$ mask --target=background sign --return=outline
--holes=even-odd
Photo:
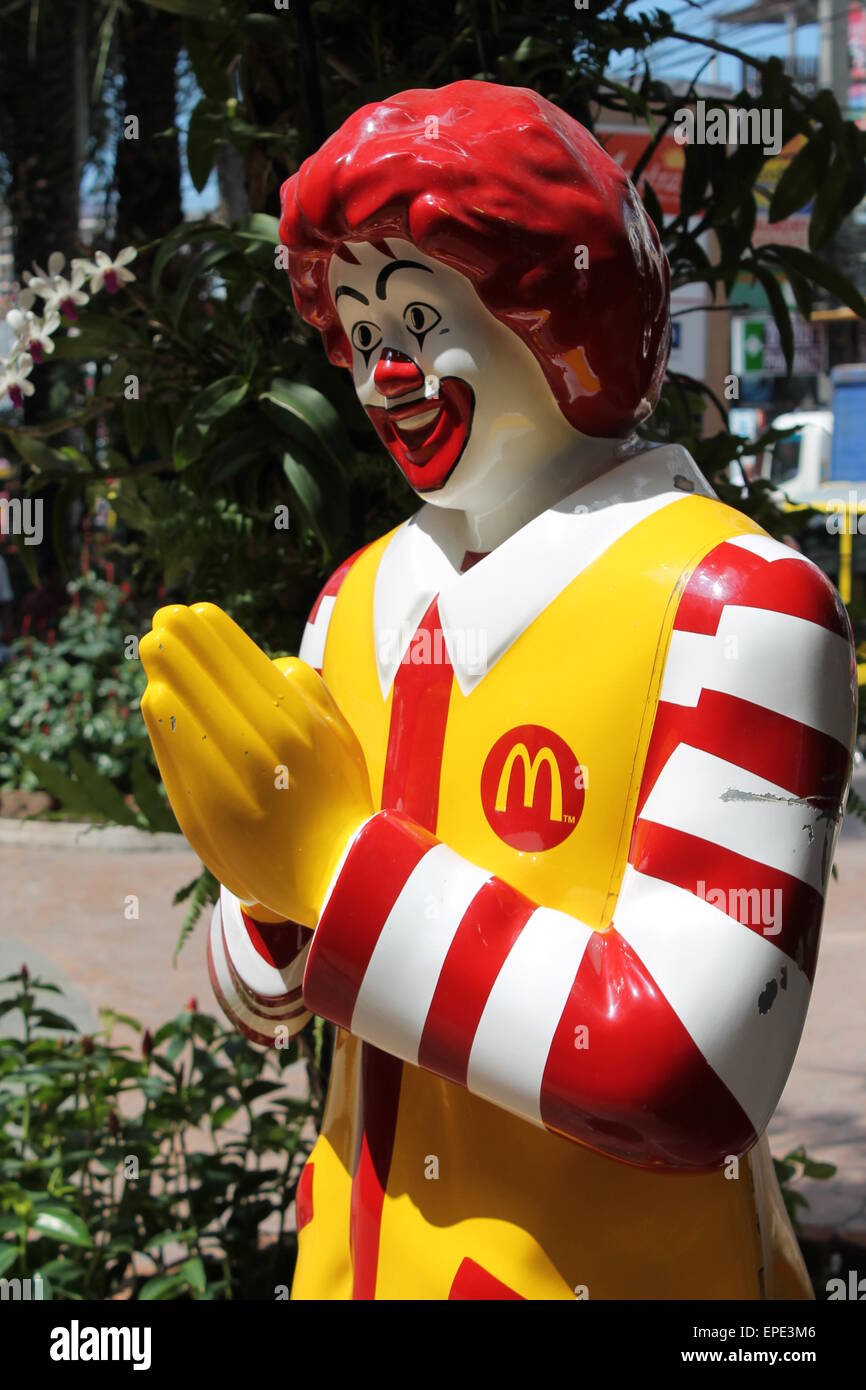
[[[733,319],[731,324],[732,340],[731,348],[732,368],[736,375],[785,377],[787,369],[775,320],[766,314]],[[814,375],[825,369],[825,340],[823,324],[806,322],[795,316],[792,320],[795,346],[793,372],[797,375]]]

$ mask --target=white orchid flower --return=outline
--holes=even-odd
[[[52,313],[60,313],[73,322],[78,318],[77,308],[88,303],[90,297],[81,288],[86,277],[81,269],[72,269],[69,279],[57,273],[47,278],[40,276],[29,277],[28,288],[45,301],[44,313],[46,318]],[[50,267],[54,257],[49,262]]]
[[[6,315],[6,323],[16,337],[16,349],[22,349],[28,353],[36,365],[40,364],[45,356],[54,352],[55,346],[51,336],[60,326],[60,315],[55,312],[47,313],[43,319],[29,311],[23,312],[16,307]]]
[[[28,271],[23,272],[23,281],[28,285],[35,279],[45,282],[51,281],[60,275],[64,268],[66,261],[62,252],[53,252],[49,258],[47,271],[43,269],[34,261],[33,265],[35,276]]]
[[[3,369],[0,373],[0,400],[8,394],[14,407],[22,407],[24,398],[34,395],[35,388],[28,379],[33,367],[33,360],[26,351],[12,361],[3,362]]]
[[[103,287],[111,294],[117,293],[121,286],[136,279],[135,275],[126,268],[137,256],[136,247],[128,246],[119,251],[113,260],[105,251],[97,251],[93,262],[82,260],[73,261],[73,270],[80,270],[90,281],[90,294],[97,294]]]

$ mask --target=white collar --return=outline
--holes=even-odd
[[[630,457],[529,522],[465,573],[457,573],[434,538],[428,514],[436,510],[427,505],[396,530],[383,552],[375,580],[373,618],[378,676],[385,700],[421,619],[437,594],[444,641],[460,690],[468,696],[520,635],[577,576],[614,543],[649,515],[694,493],[715,496],[685,448],[670,443]]]

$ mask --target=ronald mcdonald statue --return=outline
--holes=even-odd
[[[657,403],[670,343],[669,269],[656,232],[628,178],[583,126],[534,92],[465,80],[438,90],[412,90],[356,112],[283,186],[280,232],[298,312],[321,332],[330,362],[348,370],[373,428],[421,501],[411,519],[344,561],[314,604],[298,657],[271,661],[218,607],[164,607],[140,647],[149,682],[142,708],[171,803],[187,839],[223,885],[209,935],[209,969],[218,1001],[235,1026],[264,1047],[298,1032],[314,1013],[336,1025],[336,1047],[322,1129],[297,1186],[299,1251],[292,1296],[302,1299],[808,1298],[811,1292],[763,1137],[794,1061],[816,967],[823,903],[850,772],[857,696],[851,630],[837,592],[813,564],[719,501],[681,445],[649,446],[635,434]]]

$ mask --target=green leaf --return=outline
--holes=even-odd
[[[140,400],[133,400],[124,399],[122,409],[124,429],[127,441],[131,453],[135,458],[139,455],[146,439],[147,433],[147,424],[146,409]]]
[[[44,1009],[37,1009],[31,1016],[31,1022],[44,1028],[76,1033],[78,1030],[77,1025],[71,1020],[50,1010]]]
[[[202,192],[213,170],[222,126],[221,116],[208,98],[204,96],[194,108],[189,119],[186,146],[187,163],[191,179],[197,191]]]
[[[16,432],[14,442],[19,454],[30,467],[41,474],[56,476],[72,475],[78,472],[78,467],[58,450],[52,448],[39,439]]]
[[[219,419],[227,414],[243,401],[249,389],[249,383],[242,377],[235,375],[217,379],[196,395],[186,408],[176,430],[174,444],[174,459],[176,468],[183,469],[200,457],[208,431]]]
[[[686,151],[685,164],[680,193],[681,218],[685,221],[700,209],[704,202],[710,176],[711,158],[708,152],[715,148],[701,144],[690,144],[684,147]]]
[[[18,1249],[17,1245],[7,1242],[3,1242],[0,1246],[0,1275],[3,1275],[8,1268],[14,1264],[18,1256]]]
[[[213,0],[147,0],[147,4],[154,8],[176,15],[202,20],[208,20],[214,18],[214,5]]]
[[[785,358],[788,374],[792,371],[794,355],[794,338],[789,309],[780,285],[772,270],[756,262],[750,267],[764,289],[779,332],[781,344]]]
[[[816,1180],[827,1180],[833,1177],[837,1171],[837,1167],[833,1163],[827,1162],[821,1162],[807,1158],[804,1161],[804,1176]]]
[[[822,128],[799,149],[782,174],[771,198],[769,210],[769,221],[773,223],[783,219],[800,210],[813,198],[826,172],[831,146],[829,134],[826,129]]]
[[[789,267],[785,267],[785,271],[801,315],[806,321],[810,318],[813,305],[813,295],[812,286],[806,278]]]
[[[196,282],[201,279],[207,284],[207,277],[213,269],[232,254],[234,249],[231,245],[209,245],[187,268],[172,299],[171,312],[173,327],[177,330],[191,292]]]
[[[320,541],[325,545],[325,538],[319,526],[319,516],[322,506],[322,492],[312,470],[292,453],[284,452],[282,462],[284,474],[309,521],[319,536]]]
[[[83,788],[59,768],[34,753],[24,751],[19,754],[19,760],[23,766],[33,772],[37,779],[39,787],[49,793],[64,809],[77,814],[87,815],[91,809],[89,801]]]
[[[235,375],[222,378],[212,383],[193,399],[190,408],[200,428],[208,429],[219,419],[242,402],[248,391],[249,384],[243,377]]]
[[[271,247],[276,247],[279,243],[279,221],[277,217],[261,213],[252,215],[239,230],[238,235],[264,243]],[[280,20],[281,26],[284,21]]]
[[[136,815],[127,805],[123,797],[110,778],[99,773],[91,763],[75,748],[71,748],[68,755],[71,769],[90,804],[90,808],[116,824],[134,826],[138,824]]]
[[[786,269],[790,267],[808,280],[819,285],[841,300],[861,318],[866,318],[866,301],[854,285],[840,271],[823,259],[801,248],[769,242],[762,247],[762,254],[771,255]]]
[[[844,121],[841,110],[832,89],[823,87],[813,98],[813,105],[823,123],[829,130],[835,140],[840,141],[844,138]]]
[[[145,1251],[150,1252],[157,1251],[172,1243],[183,1244],[187,1243],[195,1234],[194,1228],[176,1230],[169,1228],[150,1239],[146,1242]]]
[[[44,1236],[60,1243],[67,1243],[80,1247],[91,1248],[93,1243],[92,1239],[84,1223],[78,1215],[61,1205],[45,1205],[38,1209],[31,1223],[32,1228]]]
[[[197,1293],[204,1294],[207,1284],[206,1274],[204,1264],[200,1257],[195,1256],[186,1260],[180,1267],[178,1273],[184,1276],[189,1284]]]
[[[147,828],[152,831],[178,832],[177,823],[168,803],[160,794],[157,783],[152,776],[143,758],[139,757],[133,761],[130,772],[134,799],[139,810],[147,821]]]
[[[809,246],[811,251],[817,251],[831,238],[845,216],[848,209],[844,208],[843,195],[852,171],[847,155],[844,151],[839,151],[830,165],[829,170],[825,168],[815,201],[809,225]]]
[[[664,214],[658,197],[648,179],[644,178],[641,185],[641,196],[647,213],[657,230],[662,234],[664,225]]]
[[[309,442],[309,436],[331,459],[341,471],[351,462],[354,452],[345,429],[335,408],[321,392],[304,383],[288,381],[282,378],[273,378],[267,391],[258,398],[272,408],[271,413],[276,422],[288,427],[297,437],[297,426],[300,425],[302,442]],[[307,432],[308,438],[304,441],[303,432]]]
[[[185,223],[161,239],[155,256],[151,277],[151,290],[154,294],[159,289],[166,266],[171,259],[176,256],[186,257],[190,246],[205,238],[212,242],[219,237],[221,228],[210,222],[201,222],[197,224]]]
[[[138,1298],[143,1301],[168,1300],[189,1287],[186,1277],[178,1274],[158,1275],[148,1280],[139,1291]]]

